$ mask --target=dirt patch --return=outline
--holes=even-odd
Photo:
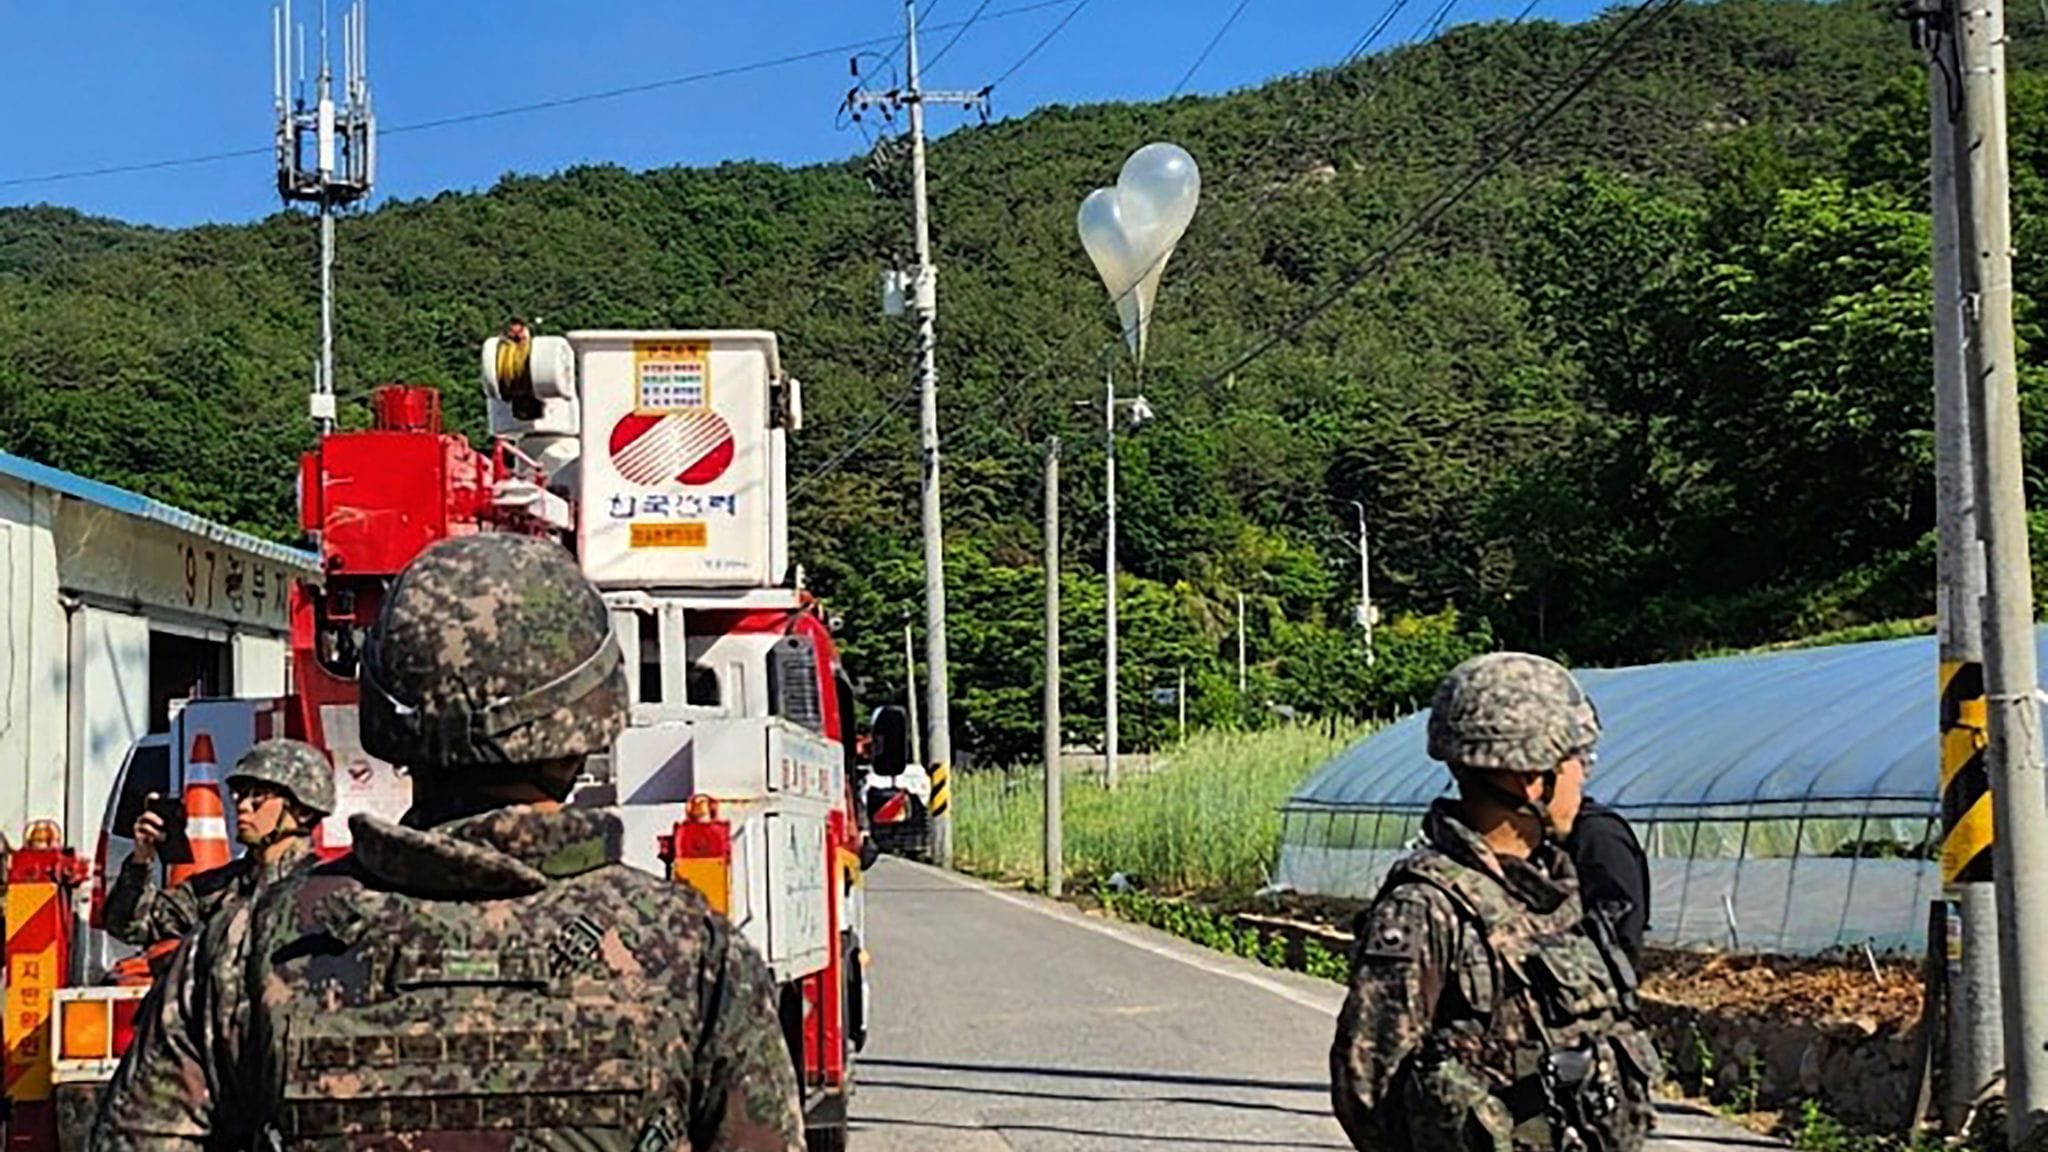
[[[1920,1021],[1923,992],[1921,975],[1916,965],[1880,960],[1874,966],[1860,955],[1851,960],[1742,956],[1651,950],[1643,966],[1643,992],[1670,1004],[1719,1013],[1803,1023],[1848,1025],[1868,1034],[1912,1029]]]
[[[1902,1132],[1909,1125],[1920,1078],[1921,973],[1915,965],[1857,954],[1819,959],[1650,950],[1642,963],[1644,1017],[1665,1054],[1673,1088],[1691,1098],[1712,1101],[1764,1132],[1781,1126],[1781,1109],[1795,1116],[1811,1101],[1828,1115],[1863,1131]],[[1145,921],[1224,950],[1342,980],[1359,902],[1287,894],[1166,901],[1112,898],[1114,913]]]

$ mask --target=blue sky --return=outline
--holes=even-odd
[[[126,0],[0,5],[7,65],[0,69],[0,205],[56,203],[126,220],[168,226],[253,220],[277,209],[269,154],[88,179],[25,183],[45,175],[268,147],[272,128],[269,6],[244,0],[172,4]],[[898,0],[576,0],[376,0],[369,10],[369,63],[376,108],[385,129],[636,85],[898,35],[903,14]],[[505,172],[547,172],[583,162],[643,168],[749,159],[808,164],[865,151],[860,132],[836,126],[835,111],[850,82],[846,52],[822,58],[627,96],[448,127],[388,134],[381,142],[378,200],[487,187]],[[1170,93],[1240,0],[1088,0],[1053,42],[993,93],[996,116],[1018,115],[1045,104],[1158,99]],[[1249,0],[1187,90],[1229,90],[1336,61],[1398,0]],[[990,0],[985,15],[926,76],[929,87],[977,88],[1004,72],[1069,11],[1066,4],[994,19],[1033,0]],[[1380,45],[1414,37],[1427,25],[1438,0],[1406,0]],[[1456,0],[1450,22],[1512,18],[1525,0]],[[967,19],[982,0],[921,0],[935,26]],[[1599,7],[1588,0],[1540,0],[1536,18],[1577,20]],[[311,50],[318,0],[297,0]],[[925,38],[929,56],[954,35],[942,27]],[[939,112],[935,132],[960,124],[959,114]]]

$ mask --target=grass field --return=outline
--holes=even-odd
[[[1243,893],[1265,884],[1275,859],[1280,832],[1279,807],[1304,778],[1358,735],[1346,732],[1333,740],[1316,729],[1289,728],[1256,733],[1208,732],[1161,753],[1145,771],[1126,774],[1115,793],[1106,790],[1097,776],[1068,767],[1064,780],[1064,854],[1069,884],[1105,879],[1120,871],[1160,893]],[[955,842],[957,866],[981,875],[1036,884],[1042,880],[1043,773],[1035,770],[962,773],[955,778]]]

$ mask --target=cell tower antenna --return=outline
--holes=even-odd
[[[273,11],[274,76],[277,80],[276,175],[279,194],[287,204],[312,204],[320,221],[321,344],[308,410],[322,436],[331,431],[335,420],[333,333],[334,218],[337,212],[359,204],[371,195],[375,168],[375,127],[366,68],[366,0],[357,0],[343,13],[342,44],[344,54],[341,98],[338,103],[329,51],[327,3],[320,2],[319,71],[310,102],[306,90],[305,31],[293,23],[291,0],[284,0]],[[295,92],[287,107],[286,90]]]

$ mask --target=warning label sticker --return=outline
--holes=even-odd
[[[706,408],[710,403],[710,349],[709,344],[690,342],[641,341],[634,344],[634,368],[636,408],[643,412]]]
[[[708,540],[707,525],[702,522],[656,523],[636,523],[631,524],[629,545],[633,548],[706,548]]]

